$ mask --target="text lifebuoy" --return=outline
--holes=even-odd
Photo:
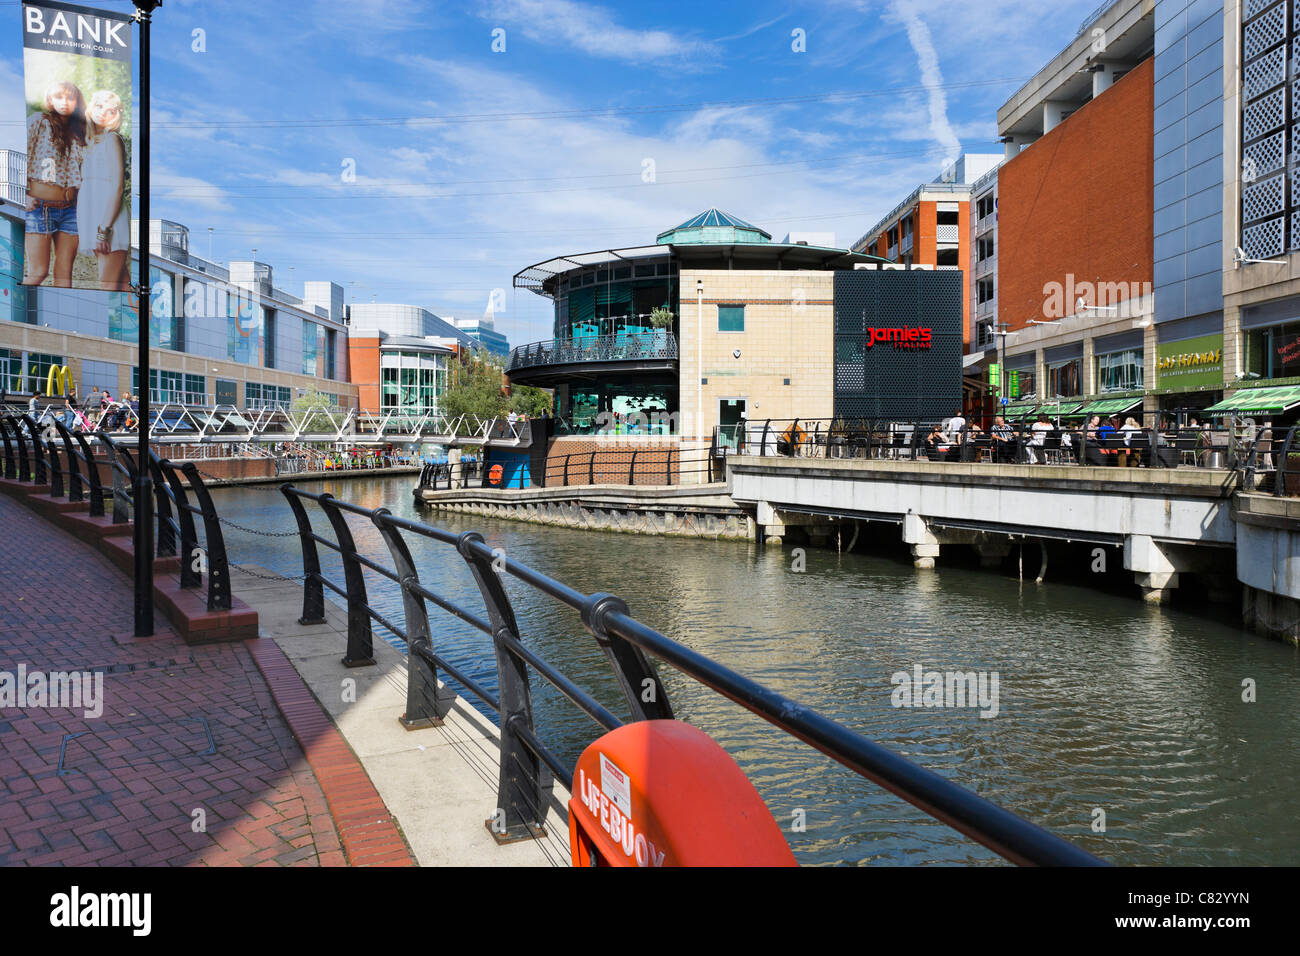
[[[500,485],[504,475],[504,470],[501,464],[495,464],[489,469],[488,480],[491,485]]]

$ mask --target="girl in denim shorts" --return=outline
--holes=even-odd
[[[73,263],[79,244],[77,229],[77,195],[81,185],[86,126],[84,98],[77,86],[60,80],[47,87],[43,112],[33,114],[28,121],[28,162],[24,285],[40,285],[50,272],[51,246],[54,253],[52,285],[66,287],[71,285]]]

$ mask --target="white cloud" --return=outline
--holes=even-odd
[[[961,143],[952,128],[947,115],[947,95],[943,88],[943,77],[928,26],[921,18],[914,0],[892,0],[891,11],[905,26],[909,40],[917,58],[922,81],[929,91],[928,100],[929,127],[932,136],[944,149],[946,163],[955,160],[961,151]]]
[[[714,55],[717,49],[708,42],[687,38],[662,30],[638,30],[621,25],[602,7],[570,0],[491,0],[478,11],[480,17],[501,26],[519,29],[526,37],[537,42],[561,44],[575,48],[595,57],[632,61],[654,61],[681,60]],[[509,48],[509,36],[507,32],[507,52]]]

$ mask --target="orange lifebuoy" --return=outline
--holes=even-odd
[[[791,866],[797,864],[780,828],[753,785],[731,756],[701,730],[676,720],[648,720],[629,723],[601,737],[587,748],[577,763],[569,805],[571,861],[575,866]]]
[[[499,485],[503,478],[504,470],[501,464],[495,464],[489,469],[488,480],[491,485]]]

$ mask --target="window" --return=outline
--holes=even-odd
[[[983,304],[990,301],[994,298],[994,280],[990,278],[981,279],[976,282],[976,292],[977,304]]]
[[[718,332],[745,332],[744,305],[719,305],[718,310]]]
[[[993,257],[994,253],[994,241],[992,237],[978,238],[976,245],[977,257],[977,261],[983,262]]]
[[[21,352],[0,348],[0,388],[9,393],[21,392],[22,386],[22,374],[23,364]]]
[[[1036,372],[1031,368],[1011,369],[1007,371],[1008,386],[1007,397],[1014,399],[1019,398],[1032,398],[1036,396]]]
[[[185,404],[207,406],[206,380],[205,376],[186,374],[184,378],[184,393],[183,400]]]
[[[332,379],[336,379],[337,334],[337,330],[331,329],[326,329],[326,336],[325,369],[322,377]]]
[[[1245,371],[1265,379],[1298,376],[1300,372],[1300,323],[1290,323],[1267,328],[1252,330],[1245,333]]]
[[[1144,349],[1138,348],[1097,355],[1098,388],[1100,392],[1108,392],[1138,390],[1144,388]]]
[[[1063,362],[1047,365],[1047,396],[1052,398],[1070,396],[1076,396],[1082,394],[1082,359],[1073,359]]]
[[[265,309],[264,339],[264,367],[269,368],[276,368],[276,311],[271,309]]]
[[[977,219],[984,219],[995,211],[995,200],[993,196],[989,195],[980,198],[977,203]]]
[[[319,373],[317,363],[318,354],[317,341],[317,331],[319,327],[316,323],[302,321],[302,361],[301,374],[317,377]]]
[[[25,388],[28,394],[34,391],[44,394],[47,389],[49,372],[52,367],[63,368],[64,360],[62,356],[38,353],[29,353],[26,361],[27,381]]]
[[[150,377],[149,401],[153,404],[180,403],[185,401],[183,387],[184,375],[179,372],[150,368]],[[132,394],[140,394],[140,385],[139,366],[132,368]]]

